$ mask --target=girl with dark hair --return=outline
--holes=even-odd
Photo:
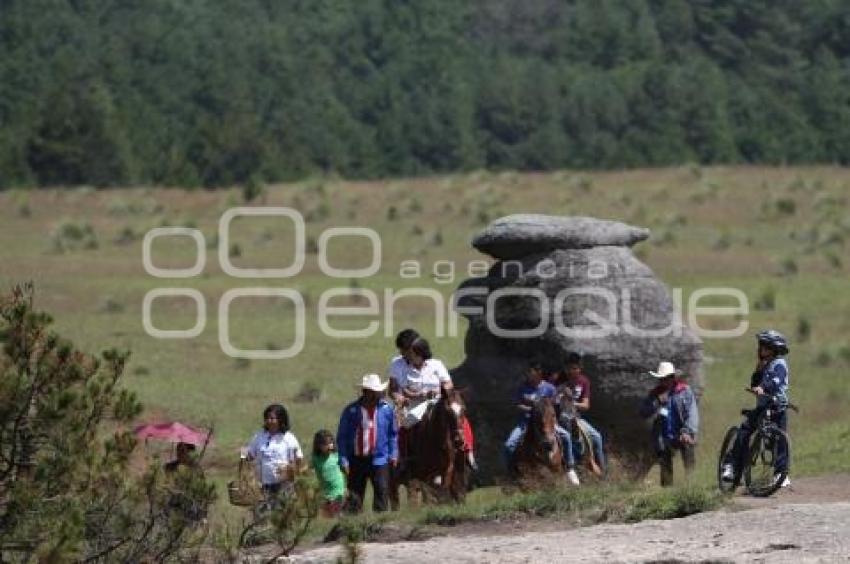
[[[255,434],[250,443],[244,450],[247,459],[256,461],[257,471],[264,491],[268,494],[276,494],[285,486],[291,486],[297,473],[302,469],[303,455],[298,440],[290,430],[289,418],[286,409],[281,404],[270,404],[263,412],[264,425],[262,430]]]
[[[334,517],[338,516],[342,508],[345,496],[346,486],[346,479],[340,467],[334,436],[330,431],[322,429],[317,432],[314,437],[311,463],[321,487],[324,500],[322,507],[322,514],[327,517]]]

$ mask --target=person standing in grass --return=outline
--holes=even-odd
[[[290,429],[289,418],[286,409],[281,404],[270,404],[263,412],[264,425],[263,429],[255,434],[245,451],[246,459],[256,461],[258,474],[265,494],[269,496],[277,495],[284,488],[289,489],[292,485],[297,474],[301,470],[303,463],[303,454],[297,439]]]
[[[397,467],[399,456],[398,452],[397,427],[394,407],[383,397],[387,384],[381,382],[378,374],[370,374],[363,377],[361,387],[361,396],[355,401],[346,406],[341,413],[337,435],[337,444],[339,451],[339,463],[346,476],[351,511],[359,511],[362,507],[367,481],[371,481],[373,490],[373,511],[382,512],[388,510],[389,478],[390,469]]]
[[[666,361],[660,363],[657,371],[648,373],[660,381],[649,393],[641,405],[640,414],[646,418],[654,417],[652,431],[652,438],[661,469],[660,481],[662,486],[671,486],[673,481],[673,450],[681,451],[686,474],[690,473],[695,465],[695,446],[698,432],[699,420],[698,408],[695,395],[685,380],[678,375],[674,365]]]
[[[334,517],[338,516],[342,508],[346,490],[345,477],[340,467],[333,434],[329,431],[323,429],[318,431],[314,437],[312,458],[311,462],[321,487],[324,500],[322,507],[322,514],[326,517]]]

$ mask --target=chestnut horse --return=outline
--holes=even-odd
[[[462,430],[462,422],[465,415],[465,404],[459,390],[442,390],[438,401],[428,409],[420,422],[405,431],[407,435],[406,440],[407,452],[400,471],[392,478],[390,486],[390,497],[393,508],[398,507],[398,489],[401,484],[407,486],[410,503],[415,503],[416,491],[422,491],[424,497],[427,492],[439,501],[462,501],[466,492],[466,458]]]
[[[516,450],[515,459],[520,485],[531,487],[553,482],[564,473],[562,447],[555,430],[557,419],[553,403],[549,398],[540,398],[533,404],[528,423],[522,439]]]

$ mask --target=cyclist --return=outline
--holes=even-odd
[[[785,358],[789,351],[787,340],[780,332],[771,329],[756,334],[758,362],[750,380],[750,388],[757,396],[756,409],[751,412],[739,429],[732,453],[732,461],[724,464],[721,478],[726,481],[734,481],[736,470],[742,468],[747,455],[750,436],[757,426],[758,419],[768,407],[773,407],[773,419],[784,433],[787,429],[787,411],[790,374],[788,364]],[[774,467],[776,479],[786,475],[781,487],[790,487],[790,479],[786,476],[789,465],[789,454],[784,446],[777,454]]]

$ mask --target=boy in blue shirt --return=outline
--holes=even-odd
[[[758,345],[757,352],[758,359],[756,368],[751,377],[750,388],[757,396],[756,409],[749,414],[746,421],[739,428],[733,452],[732,460],[723,465],[722,479],[730,482],[735,480],[736,472],[739,472],[747,455],[749,439],[757,424],[758,419],[769,406],[775,401],[773,416],[781,430],[787,433],[787,412],[790,372],[785,356],[789,351],[787,340],[781,333],[775,330],[766,330],[756,335]],[[777,452],[774,468],[777,478],[786,475],[781,487],[790,487],[790,480],[787,476],[789,464],[789,454],[785,448]]]
[[[510,434],[504,445],[506,461],[510,475],[515,476],[516,472],[514,460],[514,454],[524,435],[534,403],[541,398],[549,398],[554,402],[556,391],[555,387],[544,378],[544,370],[541,362],[531,362],[525,380],[518,390],[516,397],[516,405],[520,413],[520,418],[517,425]],[[568,480],[574,485],[579,485],[579,480],[574,468],[575,463],[571,440],[569,433],[557,424],[555,430],[561,442],[566,464],[568,469],[567,474]]]

